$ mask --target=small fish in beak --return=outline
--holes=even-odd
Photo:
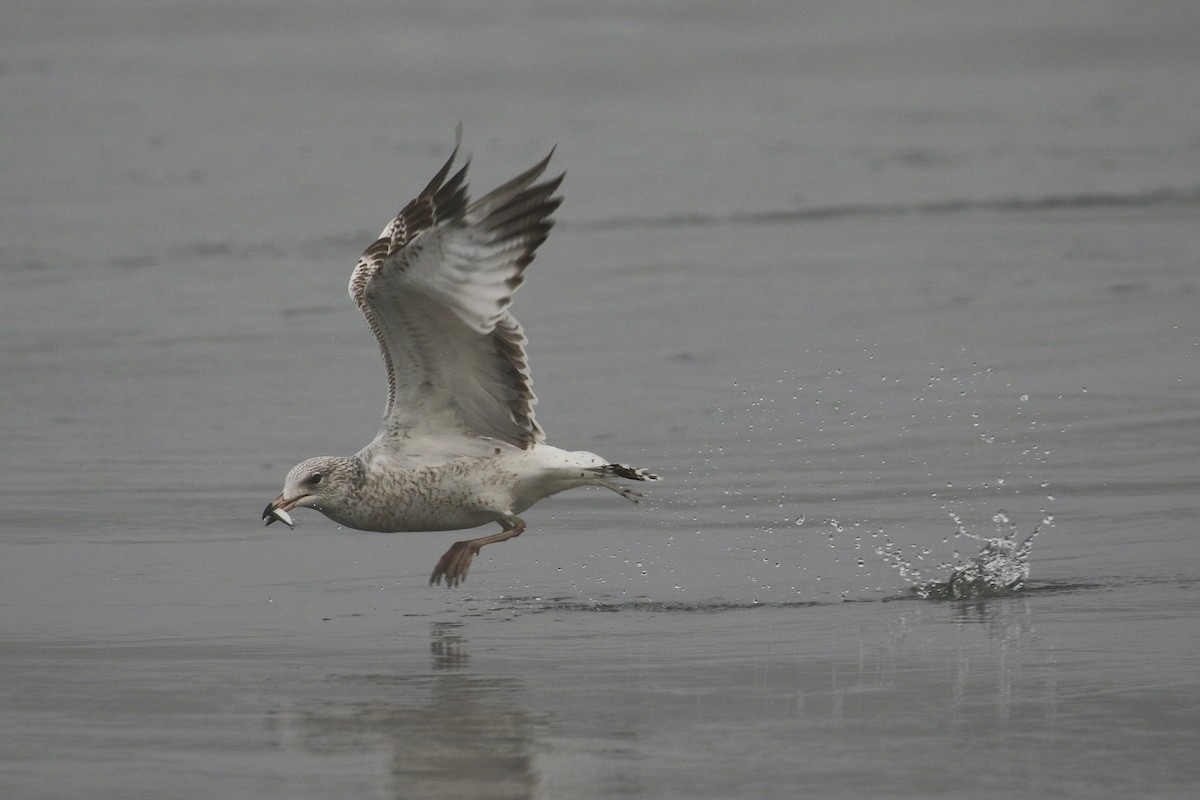
[[[295,524],[289,514],[281,508],[277,507],[272,503],[267,506],[263,513],[262,518],[266,527],[277,520],[287,525],[290,529],[295,529]]]

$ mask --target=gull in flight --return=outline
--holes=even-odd
[[[584,451],[567,451],[548,445],[536,419],[523,328],[507,310],[537,247],[548,237],[563,175],[536,184],[554,154],[476,201],[469,201],[465,165],[451,176],[458,145],[420,195],[407,204],[365,251],[350,277],[349,292],[376,338],[383,356],[388,388],[384,417],[375,439],[353,456],[319,456],[298,463],[286,476],[282,492],[262,512],[265,525],[277,521],[293,526],[290,510],[312,507],[347,528],[384,532],[459,530],[498,522],[499,532],[456,542],[435,565],[429,583],[460,584],[482,546],[521,536],[527,524],[517,515],[547,496],[576,487],[601,486],[636,502],[640,494],[617,480],[652,481],[658,476]]]

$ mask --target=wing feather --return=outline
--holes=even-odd
[[[406,205],[363,254],[351,277],[349,290],[380,345],[387,373],[388,395],[384,421],[376,442],[400,451],[411,450],[419,442],[493,438],[525,449],[546,438],[533,415],[537,397],[533,394],[522,326],[507,312],[514,293],[523,281],[523,273],[553,225],[551,216],[562,200],[555,194],[564,176],[537,183],[553,154],[473,203],[468,200],[465,165],[451,176],[456,150],[418,197]]]

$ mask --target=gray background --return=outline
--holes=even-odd
[[[788,3],[171,3],[9,2],[0,25],[0,666],[0,792],[6,797],[631,797],[1191,797],[1200,778],[1197,498],[1200,430],[1200,12],[1194,2]],[[558,496],[529,511],[523,538],[485,550],[463,590],[427,588],[429,569],[457,533],[386,535],[344,531],[310,511],[293,533],[257,519],[291,465],[307,455],[354,452],[372,437],[385,396],[378,352],[344,289],[356,256],[447,156],[461,119],[477,194],[537,160],[555,143],[567,201],[513,308],[529,333],[539,418],[555,444],[649,467],[665,477],[642,508],[597,491]],[[947,509],[985,536],[1002,508],[1025,533],[1049,513],[1024,594],[974,603],[915,601],[875,549],[889,543],[929,578],[979,545],[955,535]]]

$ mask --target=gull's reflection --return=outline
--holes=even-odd
[[[431,648],[432,662],[431,666],[433,670],[456,671],[466,670],[469,660],[463,645],[463,640],[458,631],[462,626],[462,622],[443,622],[431,624]]]
[[[533,797],[537,781],[534,765],[534,729],[528,716],[514,703],[522,688],[517,679],[471,675],[460,622],[431,624],[431,669],[414,674],[366,675],[337,678],[337,682],[347,689],[346,696],[321,708],[302,712],[291,719],[290,732],[304,750],[325,755],[360,755],[378,752],[387,753],[391,797],[404,798],[515,800]]]

